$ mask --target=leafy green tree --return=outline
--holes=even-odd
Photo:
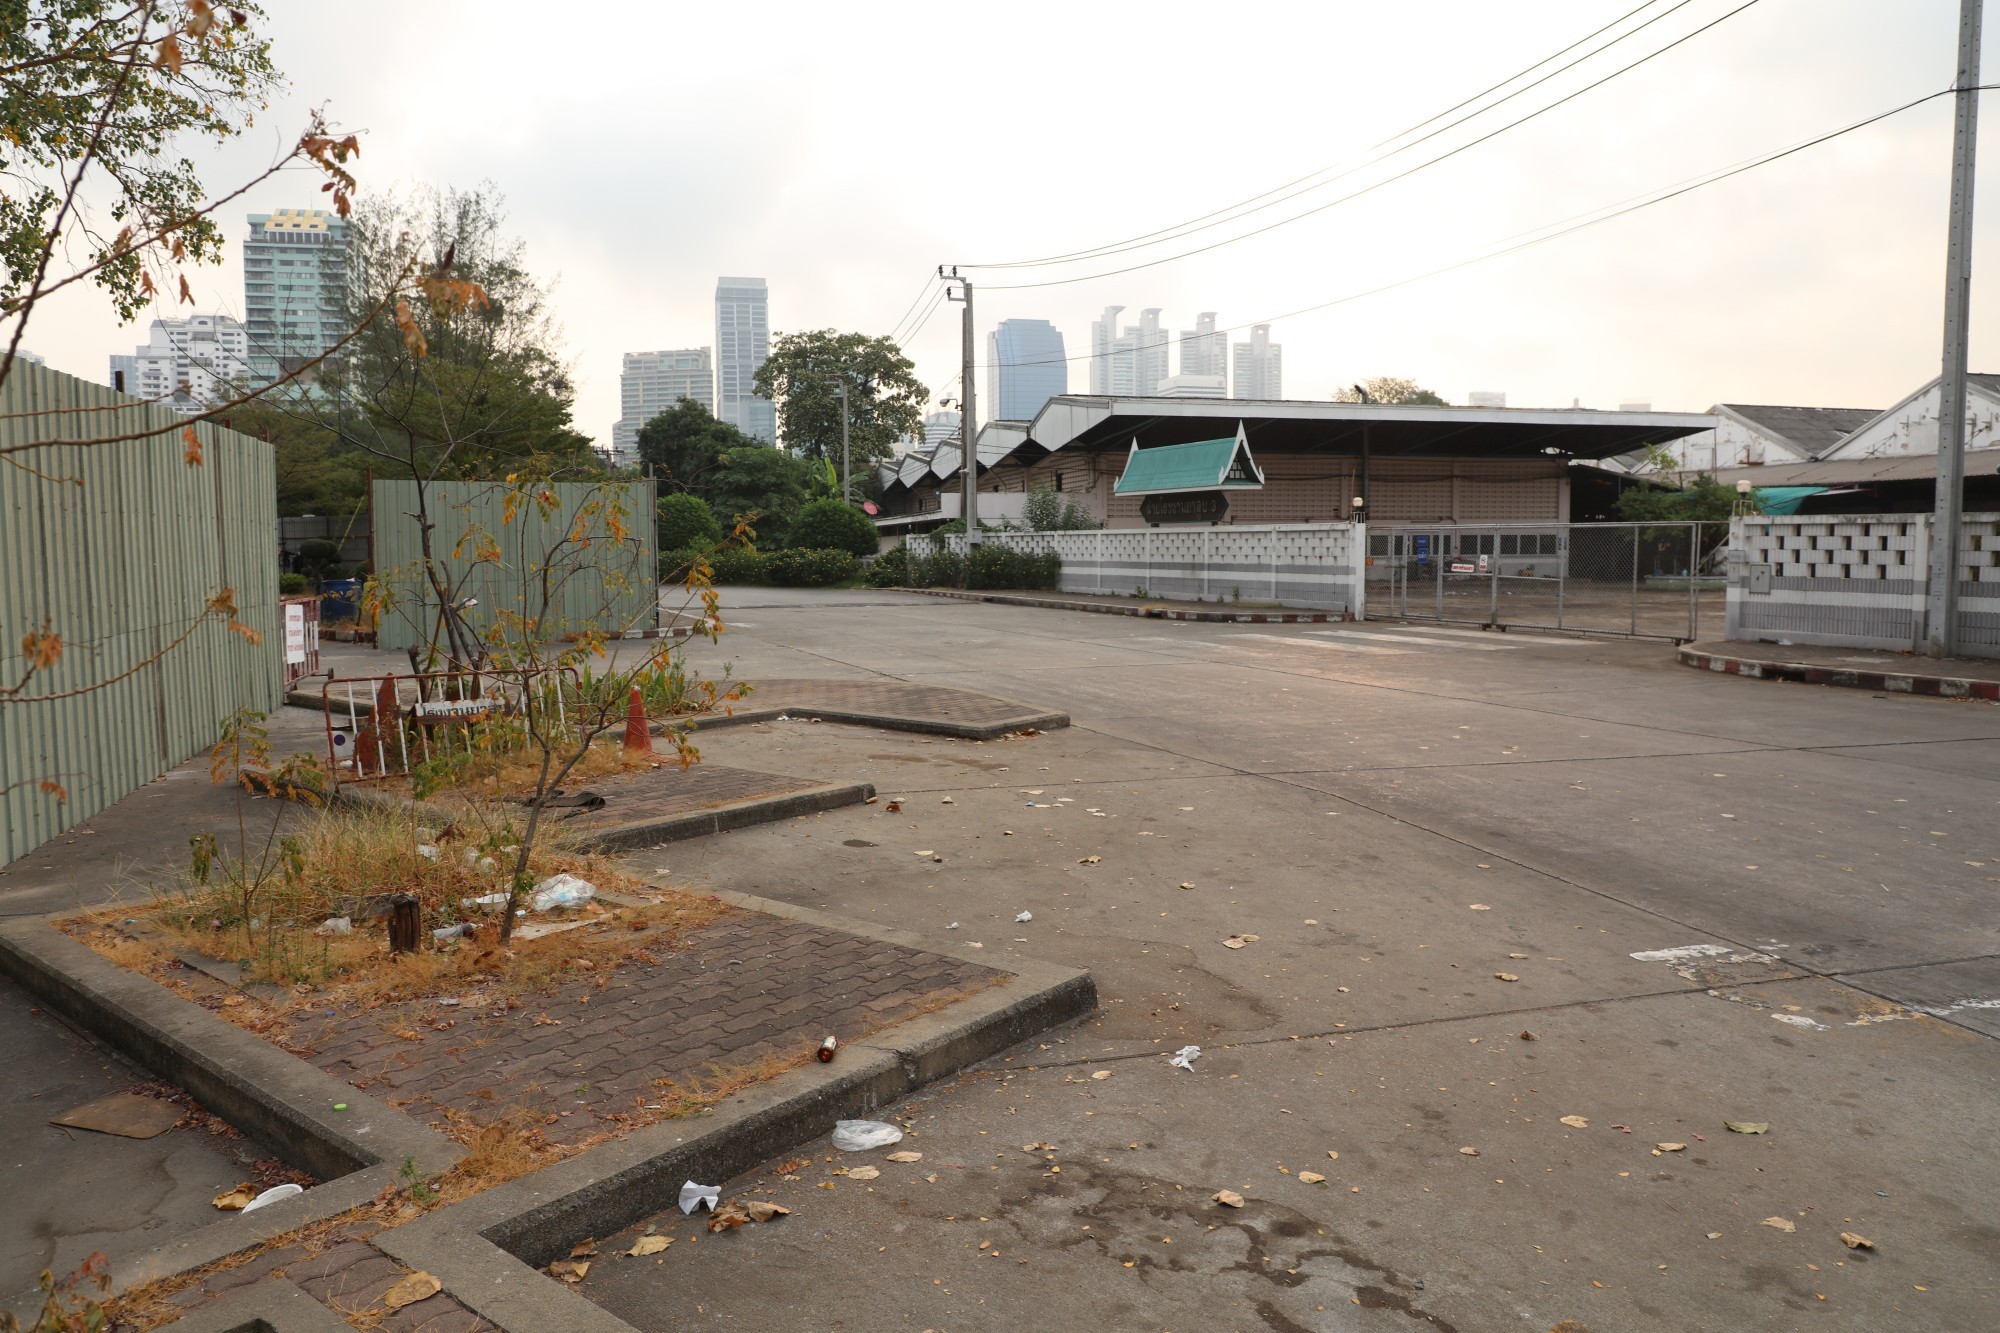
[[[859,556],[872,556],[878,552],[880,545],[876,526],[862,511],[833,497],[811,500],[802,507],[787,529],[786,544],[788,548],[801,550],[812,549],[839,550]]]
[[[1431,390],[1421,387],[1414,380],[1387,376],[1377,376],[1362,381],[1360,385],[1335,391],[1331,401],[1352,403],[1364,401],[1360,390],[1365,390],[1367,400],[1373,403],[1444,406],[1448,405],[1445,399]]]
[[[811,478],[808,464],[785,451],[753,441],[725,452],[705,491],[712,508],[725,522],[747,521],[767,549],[779,545],[792,518],[806,501]]]
[[[644,424],[638,432],[637,447],[643,471],[654,478],[661,488],[689,493],[707,501],[712,511],[725,525],[746,517],[771,545],[807,498],[814,484],[814,469],[803,460],[768,445],[715,418],[702,404],[685,397]]]
[[[636,444],[642,471],[664,491],[682,491],[703,495],[724,455],[731,449],[759,443],[732,425],[718,420],[698,401],[682,395],[673,406],[644,422],[637,433]]]
[[[662,552],[692,550],[706,547],[721,539],[720,526],[708,503],[700,497],[686,492],[679,492],[662,496],[657,503],[657,549]]]
[[[1064,497],[1051,486],[1044,484],[1029,491],[1024,506],[1023,523],[1027,531],[1063,531],[1093,529],[1099,526],[1074,500]]]
[[[173,225],[175,260],[200,264],[220,256],[222,229],[203,210],[207,194],[192,162],[178,153],[191,140],[225,141],[241,134],[281,80],[269,57],[269,41],[250,26],[264,11],[247,3],[222,12],[199,0],[115,3],[103,0],[0,0],[0,179],[0,301],[11,304],[45,277],[50,254],[89,254],[108,261],[91,275],[126,321],[137,316],[155,292],[144,262],[145,239]],[[97,221],[78,205],[76,182],[105,210]]]
[[[846,384],[849,421],[849,454],[852,470],[859,475],[872,461],[891,457],[896,439],[919,433],[929,391],[915,375],[913,365],[890,339],[827,329],[779,336],[756,376],[756,392],[777,404],[780,438],[788,450],[811,459],[829,459],[838,464],[841,452],[841,403],[837,385]]]
[[[1698,474],[1681,489],[1647,485],[1632,486],[1621,492],[1614,509],[1625,521],[1647,523],[1679,523],[1694,522],[1724,524],[1738,511],[1739,505],[1748,505],[1752,512],[1760,512],[1754,490],[1746,499],[1705,472]]]

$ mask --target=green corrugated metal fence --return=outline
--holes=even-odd
[[[20,699],[0,702],[0,863],[9,862],[215,743],[221,719],[241,705],[267,711],[278,703],[281,671],[274,463],[269,444],[204,423],[195,427],[205,457],[202,467],[183,462],[182,418],[116,391],[18,360],[0,390],[0,444],[92,439],[167,426],[163,434],[90,447],[37,446],[0,462],[0,684],[13,685],[27,668],[21,640],[46,621],[65,646],[58,665],[34,676]],[[239,619],[264,635],[256,647],[212,621],[169,649],[199,618],[208,600],[224,587],[234,589]],[[67,802],[42,791],[44,780],[68,789]]]
[[[479,604],[465,618],[483,634],[501,609],[535,617],[547,639],[589,629],[611,632],[657,628],[657,556],[653,482],[551,483],[556,503],[546,515],[517,488],[503,482],[431,482],[424,509],[432,526],[432,553],[456,599],[475,598]],[[399,649],[423,646],[437,617],[437,600],[422,572],[417,483],[409,480],[376,480],[371,495],[375,573],[393,599],[376,627],[380,647]],[[480,555],[478,535],[488,536],[498,552]],[[614,509],[626,531],[620,537],[611,530]]]

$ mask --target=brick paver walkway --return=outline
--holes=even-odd
[[[390,1313],[381,1303],[384,1294],[411,1271],[367,1243],[379,1224],[365,1223],[347,1228],[311,1248],[301,1244],[280,1245],[235,1268],[208,1273],[201,1281],[168,1299],[180,1310],[195,1310],[219,1296],[265,1281],[289,1281],[342,1317],[367,1316],[360,1325],[387,1333],[502,1333],[499,1328],[441,1292]]]
[[[328,1072],[426,1119],[449,1106],[484,1123],[521,1104],[544,1116],[547,1139],[561,1144],[651,1118],[644,1108],[663,1104],[662,1079],[690,1088],[775,1055],[793,1054],[831,1034],[848,1043],[989,984],[1002,974],[976,964],[758,913],[735,912],[696,932],[655,966],[638,961],[507,1010],[498,994],[466,994],[455,1008],[419,1001],[301,1026],[292,1045]]]
[[[652,770],[584,782],[575,786],[604,795],[608,803],[601,809],[579,813],[564,823],[583,830],[673,817],[744,801],[811,789],[822,784],[810,779],[731,768],[704,762],[682,771],[676,763]]]
[[[844,680],[800,679],[753,680],[754,689],[738,706],[740,710],[814,706],[837,710],[944,721],[973,725],[990,725],[1045,711],[1033,705],[973,691],[879,679]]]

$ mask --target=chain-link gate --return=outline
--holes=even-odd
[[[1421,619],[1505,628],[1512,626],[1686,641],[1723,635],[1725,612],[1724,559],[1728,524],[1683,522],[1502,525],[1369,525],[1368,610],[1371,618]]]

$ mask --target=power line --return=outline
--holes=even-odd
[[[1137,236],[1074,252],[1038,259],[963,265],[970,268],[1001,269],[1042,266],[1100,258],[1206,230],[1286,202],[1384,161],[1500,106],[1631,37],[1693,2],[1683,0],[1584,56],[1445,126],[1385,153],[1378,151],[1522,78],[1642,12],[1661,0],[1647,0],[1639,6],[1550,56],[1439,113],[1382,140],[1367,150],[1375,155],[1312,185],[1304,184],[1337,169],[1341,163],[1326,166],[1267,191],[1181,223]]]
[[[949,289],[943,286],[939,286],[934,297],[918,321],[905,337],[895,340],[900,345],[906,345],[915,340],[946,299]]]
[[[985,290],[1014,290],[1067,285],[1143,270],[1222,248],[1296,222],[1371,193],[1449,159],[1539,117],[1651,61],[1758,4],[1761,0],[1747,0],[1732,10],[1619,69],[1536,110],[1439,155],[1365,187],[1251,231],[1168,256],[1112,270],[1027,283],[987,284]]]
[[[917,295],[892,327],[889,336],[891,342],[900,342],[897,333],[909,319],[912,314],[932,290],[933,275],[927,272]]]
[[[1516,235],[1526,238],[1430,270],[1319,303],[1216,330],[1218,334],[1234,333],[1257,325],[1270,324],[1370,297],[1535,247],[1697,191],[1873,125],[1960,90],[1947,87],[1816,137],[1649,192]],[[1009,368],[1061,364],[1092,360],[1090,354],[1007,363]],[[1978,85],[1978,90],[1993,89],[2000,85]]]

